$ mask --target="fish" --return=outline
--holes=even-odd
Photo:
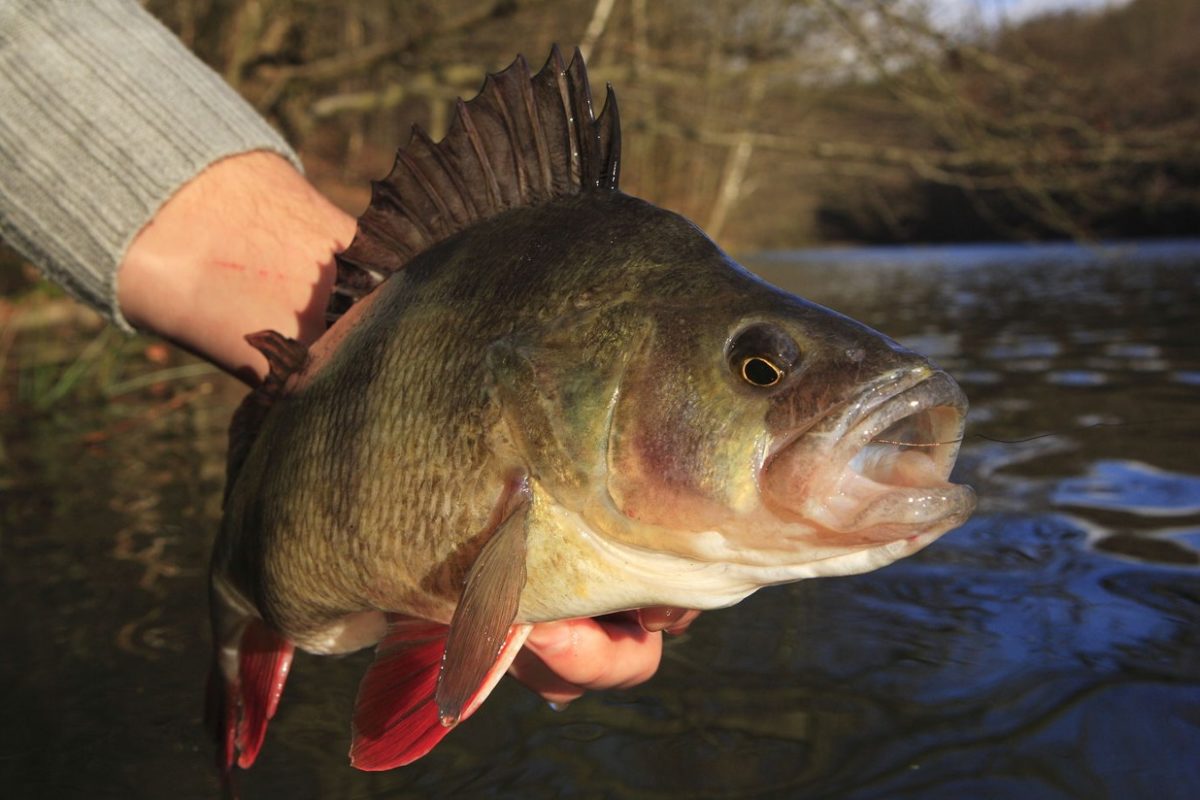
[[[223,518],[212,550],[210,590],[214,654],[207,695],[208,718],[223,774],[254,764],[297,650],[328,656],[375,646],[375,659],[362,680],[353,712],[351,762],[356,769],[385,770],[416,761],[476,710],[507,670],[535,623],[659,606],[709,610],[733,605],[765,585],[872,571],[916,552],[970,517],[973,491],[949,480],[963,432],[968,400],[953,379],[930,361],[855,320],[771,286],[735,262],[686,218],[620,191],[621,135],[615,93],[609,85],[602,112],[595,114],[584,61],[577,50],[568,64],[557,47],[535,75],[523,58],[488,78],[474,100],[457,102],[454,122],[440,143],[416,127],[387,177],[376,182],[352,243],[339,255],[326,332],[309,347],[269,330],[246,336],[267,358],[270,372],[232,418]]]

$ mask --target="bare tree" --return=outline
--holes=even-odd
[[[953,235],[938,218],[971,213],[973,230],[1004,236],[1059,234],[1084,237],[1169,189],[1172,202],[1197,204],[1198,113],[1170,112],[1171,102],[1156,99],[1156,116],[1120,122],[1113,107],[1151,95],[1098,101],[1105,91],[1089,75],[1117,75],[1081,43],[1067,60],[1042,22],[999,33],[956,37],[934,26],[920,0],[731,0],[700,4],[678,0],[477,0],[353,2],[336,6],[311,0],[151,0],[149,5],[281,127],[316,164],[338,165],[336,176],[355,182],[383,171],[412,120],[441,135],[454,97],[474,94],[484,70],[505,66],[519,48],[535,60],[555,42],[585,50],[594,79],[617,84],[627,129],[625,184],[630,190],[689,214],[728,244],[794,243],[821,235],[822,220],[840,214],[844,222],[834,233],[894,238]],[[1153,29],[1141,49],[1200,37],[1200,15],[1193,0],[1134,0],[1120,29],[1082,18],[1058,19],[1058,41],[1105,41],[1109,51],[1142,52],[1117,40],[1119,30]],[[1177,64],[1160,70],[1200,68],[1193,48],[1178,44]],[[1175,87],[1175,96],[1189,92],[1195,80]]]

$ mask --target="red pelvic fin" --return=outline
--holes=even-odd
[[[252,765],[261,747],[268,723],[275,713],[293,658],[294,644],[258,620],[252,620],[244,627],[238,647],[237,676],[231,679],[215,662],[209,674],[206,701],[206,719],[217,748],[217,766],[226,782],[235,763],[243,769]]]
[[[239,658],[239,676],[241,707],[241,715],[237,730],[236,746],[240,754],[237,763],[244,770],[252,765],[261,747],[269,720],[274,716],[292,662],[294,651],[294,644],[256,619],[247,624],[241,640]]]
[[[369,771],[387,770],[413,762],[428,753],[454,726],[443,726],[435,696],[450,626],[397,615],[389,615],[389,633],[377,646],[375,661],[360,684],[354,719],[354,740],[350,754],[353,767]],[[528,634],[530,625],[513,625],[494,664],[461,716],[464,720],[479,706],[506,671]]]

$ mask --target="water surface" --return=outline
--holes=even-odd
[[[774,254],[749,263],[773,282],[865,321],[939,361],[960,379],[974,403],[957,477],[976,486],[981,504],[973,520],[917,556],[872,574],[766,589],[732,609],[706,614],[668,649],[659,675],[635,690],[590,695],[557,714],[511,680],[426,760],[386,774],[358,774],[347,766],[350,708],[369,654],[334,660],[300,656],[260,760],[242,783],[245,798],[563,797],[696,798],[1193,798],[1200,788],[1200,244],[1175,242],[1149,245],[888,249]],[[222,385],[191,382],[181,403],[140,395],[121,403],[5,415],[0,431],[0,796],[186,798],[217,795],[199,715],[207,652],[204,567],[219,511],[224,429],[235,395]]]

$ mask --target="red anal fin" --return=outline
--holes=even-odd
[[[350,754],[353,767],[369,771],[387,770],[413,762],[428,753],[452,728],[442,724],[435,694],[450,626],[397,615],[389,615],[389,633],[377,646],[376,659],[360,684],[354,719],[354,740]],[[492,668],[462,714],[464,719],[479,706],[506,671],[528,634],[530,625],[514,625],[510,630]]]
[[[237,765],[244,769],[252,765],[261,747],[269,721],[274,715],[288,675],[294,652],[294,644],[258,620],[253,620],[247,624],[241,638],[239,657],[239,687],[241,714],[236,733]]]

